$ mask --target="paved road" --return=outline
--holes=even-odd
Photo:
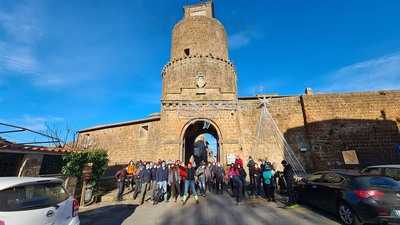
[[[200,198],[200,203],[196,204],[193,200],[189,200],[184,206],[180,203],[163,203],[153,206],[150,202],[138,207],[137,202],[127,201],[120,203],[104,204],[96,205],[95,208],[89,208],[80,214],[82,225],[176,225],[180,224],[185,225],[211,225],[215,224],[222,225],[264,225],[268,224],[275,225],[338,225],[339,223],[331,216],[325,213],[301,206],[291,209],[285,209],[281,203],[269,203],[262,199],[247,200],[243,205],[236,205],[232,198],[226,195],[223,196],[211,195],[206,198]]]

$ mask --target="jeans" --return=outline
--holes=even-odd
[[[142,183],[138,180],[136,180],[135,185],[133,192],[133,199],[136,199],[138,194],[141,192],[142,187]]]
[[[175,181],[177,182],[172,182],[174,183],[170,184],[171,188],[171,198],[175,198],[174,199],[176,202],[176,198],[177,200],[181,192],[181,188],[180,187],[179,182]]]
[[[167,193],[168,195],[167,190],[167,181],[160,181],[156,184],[158,184],[158,187],[163,189],[164,195],[164,200],[167,201]]]
[[[201,194],[205,194],[206,192],[206,188],[205,184],[206,186],[206,181],[204,176],[200,177],[199,178],[199,184],[200,192]]]
[[[185,180],[184,195],[187,196],[188,196],[189,186],[192,192],[192,195],[197,196],[196,190],[195,187],[195,181],[193,180]]]
[[[239,202],[241,201],[241,199],[243,192],[243,184],[241,178],[238,176],[233,176],[232,181],[233,186],[234,190],[234,194],[236,198],[236,201]]]
[[[288,199],[288,203],[290,204],[295,203],[296,199],[295,198],[295,194],[293,188],[293,184],[290,180],[288,183],[287,181],[286,187],[287,185],[286,189],[287,187],[287,193],[289,198]]]
[[[140,191],[142,195],[140,200],[140,204],[142,205],[146,199],[146,195],[150,190],[150,186],[152,185],[148,182],[141,185],[141,191]]]
[[[217,194],[223,194],[223,187],[224,183],[223,181],[223,177],[217,177],[216,180],[216,184],[215,189]]]
[[[122,200],[122,196],[124,191],[125,185],[125,180],[120,180],[122,181],[118,181],[117,184],[118,191],[117,194],[117,199],[118,201]]]

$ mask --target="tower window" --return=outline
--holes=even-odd
[[[184,49],[184,52],[186,56],[189,56],[190,54],[190,50],[191,49],[188,48]]]

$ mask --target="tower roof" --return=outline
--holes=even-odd
[[[186,19],[186,17],[201,16],[206,16],[212,18],[214,17],[213,4],[213,2],[211,1],[204,1],[206,2],[201,2],[194,4],[184,6],[184,15]]]

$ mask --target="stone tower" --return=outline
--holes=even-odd
[[[162,89],[161,128],[162,126],[160,145],[163,150],[162,156],[165,152],[170,157],[187,160],[192,153],[194,140],[201,134],[208,133],[214,136],[218,141],[218,150],[221,161],[225,158],[223,151],[223,140],[229,139],[231,144],[235,144],[235,149],[239,149],[239,136],[228,134],[234,131],[238,123],[236,115],[237,103],[237,89],[235,68],[229,60],[227,42],[227,35],[223,26],[214,16],[213,3],[209,1],[184,7],[184,16],[174,27],[172,32],[171,53],[170,60],[164,67],[162,71],[163,91]],[[233,130],[224,132],[226,126]]]
[[[176,24],[172,32],[171,55],[169,63],[164,68],[162,73],[163,81],[163,87],[162,100],[166,101],[175,100],[233,100],[237,99],[236,82],[236,74],[234,69],[228,58],[227,41],[227,36],[223,26],[214,16],[212,2],[206,2],[184,7],[184,18]]]

